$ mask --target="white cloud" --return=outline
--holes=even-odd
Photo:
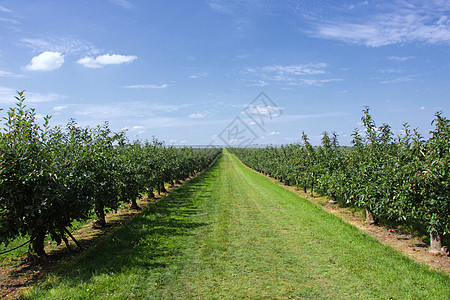
[[[113,3],[125,9],[130,10],[133,6],[130,1],[124,0],[109,0]]]
[[[204,117],[205,116],[201,113],[194,113],[190,115],[189,114],[189,118],[195,119],[199,119]]]
[[[270,135],[280,135],[280,132],[273,131],[268,134]]]
[[[26,91],[25,96],[28,102],[35,103],[48,102],[52,102],[57,101],[64,98],[66,97],[55,93],[49,93],[45,94],[34,92],[27,92]]]
[[[342,118],[343,116],[347,116],[350,114],[347,112],[339,111],[335,111],[333,112],[329,112],[313,114],[295,115],[290,115],[284,114],[282,117],[273,119],[272,123],[273,122],[281,123],[288,122],[310,119],[320,119],[324,118],[337,117]]]
[[[337,78],[331,78],[329,79],[299,79],[295,82],[290,82],[289,85],[300,86],[306,85],[313,86],[320,86],[324,84],[325,83],[338,82],[343,81],[343,79]]]
[[[310,75],[325,74],[325,69],[328,65],[324,63],[311,63],[309,64],[305,64],[281,66],[282,65],[268,66],[264,67],[261,69],[263,72],[279,74],[280,76],[289,75]]]
[[[364,45],[370,47],[378,47],[393,44],[417,42],[429,44],[446,44],[450,43],[450,5],[440,0],[418,2],[410,3],[398,0],[379,5],[373,8],[373,13],[364,19],[359,20],[355,20],[354,14],[350,17],[340,16],[339,21],[335,21],[337,18],[322,19],[316,18],[314,26],[315,28],[311,35],[321,38],[338,40],[353,44]]]
[[[75,106],[74,115],[96,118],[103,118],[107,119],[128,117],[135,118],[146,118],[161,112],[168,113],[172,113],[177,111],[180,109],[190,106],[190,104],[183,104],[175,105],[165,104],[149,103],[142,101],[132,101],[128,102],[120,102],[101,104],[87,104]]]
[[[266,81],[262,80],[257,80],[257,81],[251,84],[249,84],[249,86],[253,86],[262,87],[269,85],[268,84]]]
[[[0,86],[0,103],[5,104],[12,104],[16,101],[14,97],[17,96],[17,92],[11,88]]]
[[[414,56],[391,56],[387,57],[387,59],[392,61],[399,62],[403,62],[414,58]]]
[[[151,84],[141,84],[139,85],[132,85],[124,86],[124,88],[141,89],[163,89],[168,87],[170,85],[166,84],[157,85]]]
[[[49,93],[45,94],[34,92],[29,92],[25,91],[24,95],[26,99],[26,103],[32,103],[53,102],[65,98],[64,96],[54,93]],[[17,91],[8,87],[4,87],[0,86],[0,103],[7,104],[12,104],[18,101],[14,98],[19,95],[17,95]]]
[[[272,115],[276,114],[274,115],[280,116],[282,112],[281,108],[279,107],[273,107],[269,105],[260,105],[256,106],[249,106],[247,110],[240,113],[244,114],[248,114],[247,113],[254,116],[263,116],[272,119]]]
[[[379,82],[382,84],[400,83],[407,82],[411,81],[420,76],[419,74],[410,74],[412,75],[407,75],[394,78],[381,81]]]
[[[13,11],[1,5],[0,6],[0,11],[2,12],[9,13],[13,13]]]
[[[88,42],[80,40],[76,40],[69,37],[49,37],[45,39],[25,38],[21,39],[21,43],[36,52],[42,52],[46,51],[59,52],[65,54],[71,54],[84,53],[89,55],[93,55],[99,53],[99,50],[92,45]]]
[[[340,81],[343,79],[330,78],[332,79],[318,79],[317,76],[322,76],[327,73],[326,68],[329,66],[325,63],[321,62],[319,63],[300,64],[292,65],[276,65],[254,68],[248,68],[246,73],[253,74],[261,78],[262,79],[256,82],[256,85],[254,81],[249,85],[256,86],[263,86],[268,84],[267,81],[283,82],[289,85],[314,85],[319,86],[325,83]]]
[[[209,74],[205,72],[204,73],[200,73],[194,74],[189,76],[189,78],[194,79],[205,78],[209,76]]]
[[[69,107],[67,105],[63,105],[61,106],[57,106],[53,107],[53,110],[56,111],[60,111],[65,109]]]
[[[105,54],[107,55],[103,55],[95,57],[96,58],[90,57],[85,57],[78,60],[77,63],[81,64],[86,67],[89,68],[102,68],[107,65],[114,65],[126,63],[130,63],[136,59],[137,59],[137,56],[130,55],[128,56],[115,54],[109,55],[111,54]]]
[[[13,19],[0,17],[0,21],[8,23],[17,25],[21,23],[19,22],[18,21]]]
[[[55,70],[61,67],[64,62],[64,56],[59,52],[54,52],[46,51],[37,56],[33,57],[30,64],[29,65],[25,67],[25,69],[35,71],[48,71]]]
[[[208,4],[211,9],[215,11],[220,13],[224,13],[228,14],[231,13],[231,9],[224,4],[217,1],[210,1]]]
[[[151,106],[150,104],[150,109],[153,110],[167,112],[175,112],[181,109],[191,106],[190,104],[171,105],[169,104],[152,104]]]
[[[403,70],[395,69],[379,69],[381,70],[377,70],[377,72],[385,74],[401,73],[405,72]]]
[[[15,76],[14,74],[9,72],[0,70],[0,77],[11,77]]]

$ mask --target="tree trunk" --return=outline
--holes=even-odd
[[[299,183],[297,178],[296,181],[296,190],[299,190]]]
[[[137,200],[136,198],[131,201],[131,206],[130,208],[132,209],[139,210],[141,209],[139,205],[137,204]]]
[[[307,192],[307,188],[306,183],[304,183],[303,190],[306,195]]]
[[[311,182],[310,195],[312,198],[313,196],[313,185]]]
[[[70,253],[74,252],[73,251],[71,247],[70,246],[68,239],[63,235],[62,237],[61,237]]]
[[[31,235],[30,242],[27,256],[29,261],[38,261],[43,259],[47,256],[44,249],[44,243],[46,234],[45,231],[40,230],[36,230],[31,233]]]
[[[442,246],[441,238],[439,233],[433,228],[430,234],[430,253],[434,255],[436,255],[440,254],[440,253]]]
[[[366,208],[365,210],[366,214],[366,218],[365,222],[369,225],[375,224],[375,220],[372,213],[371,213],[369,209]]]
[[[101,227],[105,227],[106,225],[106,219],[105,215],[104,206],[102,203],[96,203],[96,210],[95,208],[97,218],[96,222],[97,226]]]
[[[81,251],[83,248],[81,245],[75,238],[67,228],[65,228],[66,233],[69,235],[69,236],[74,242],[78,247]]]
[[[167,192],[166,188],[165,187],[163,182],[161,185],[161,192]]]

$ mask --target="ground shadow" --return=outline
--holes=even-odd
[[[211,173],[216,169],[214,164],[210,169],[200,174],[183,185],[175,189],[145,209],[123,226],[119,227],[103,238],[93,247],[82,254],[61,263],[59,267],[48,273],[62,277],[64,282],[70,286],[77,286],[95,276],[103,274],[121,273],[133,269],[148,269],[165,268],[175,261],[182,253],[183,244],[182,239],[176,237],[188,237],[194,235],[197,228],[208,225],[203,218],[195,217],[200,214],[199,205],[204,197],[208,197],[210,187],[205,182],[215,176]]]

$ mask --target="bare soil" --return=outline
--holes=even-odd
[[[25,257],[21,258],[21,262],[18,266],[2,263],[0,261],[0,299],[16,299],[25,291],[32,288],[36,284],[40,282],[45,278],[47,274],[52,273],[62,261],[68,260],[84,252],[88,249],[93,247],[100,239],[108,234],[118,227],[131,220],[137,214],[163,197],[167,196],[171,191],[189,180],[189,178],[173,186],[166,186],[167,192],[157,195],[153,198],[144,197],[136,201],[142,210],[131,209],[129,204],[115,212],[111,212],[106,215],[107,226],[104,228],[100,228],[95,224],[95,220],[90,221],[77,230],[73,231],[72,234],[75,238],[83,247],[82,251],[70,252],[63,243],[59,246],[53,242],[46,245],[45,250],[48,256],[46,260],[39,263],[33,263],[27,262]],[[72,240],[70,243],[71,249],[79,250]]]

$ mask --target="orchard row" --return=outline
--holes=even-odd
[[[28,254],[30,258],[40,258],[44,256],[44,240],[47,235],[60,244],[61,240],[67,241],[66,234],[70,234],[68,229],[74,221],[87,220],[94,212],[100,226],[105,226],[105,212],[117,209],[122,203],[129,202],[133,208],[138,208],[136,201],[138,197],[146,194],[150,196],[164,189],[164,184],[182,180],[208,167],[221,150],[215,149],[200,149],[168,147],[155,139],[150,142],[129,142],[123,132],[116,133],[111,131],[107,123],[93,128],[79,126],[72,120],[64,127],[49,127],[49,117],[45,117],[43,124],[37,123],[35,109],[25,107],[23,91],[16,98],[18,102],[15,107],[8,110],[0,136],[0,243],[8,244],[12,240],[20,236],[30,236],[30,242]]]
[[[431,251],[439,252],[441,235],[450,232],[450,121],[438,112],[432,123],[435,127],[430,133],[430,137],[427,141],[415,130],[411,130],[405,122],[403,135],[395,137],[389,125],[385,124],[377,127],[367,107],[362,118],[363,130],[356,129],[353,133],[352,147],[339,146],[336,134],[323,133],[321,146],[315,147],[310,144],[307,135],[303,132],[301,144],[293,144],[280,147],[268,147],[264,149],[229,149],[245,164],[260,172],[267,174],[283,182],[302,186],[305,192],[308,186],[312,195],[314,190],[329,197],[343,206],[352,206],[365,209],[369,223],[381,219],[402,223],[429,231],[431,238]]]

